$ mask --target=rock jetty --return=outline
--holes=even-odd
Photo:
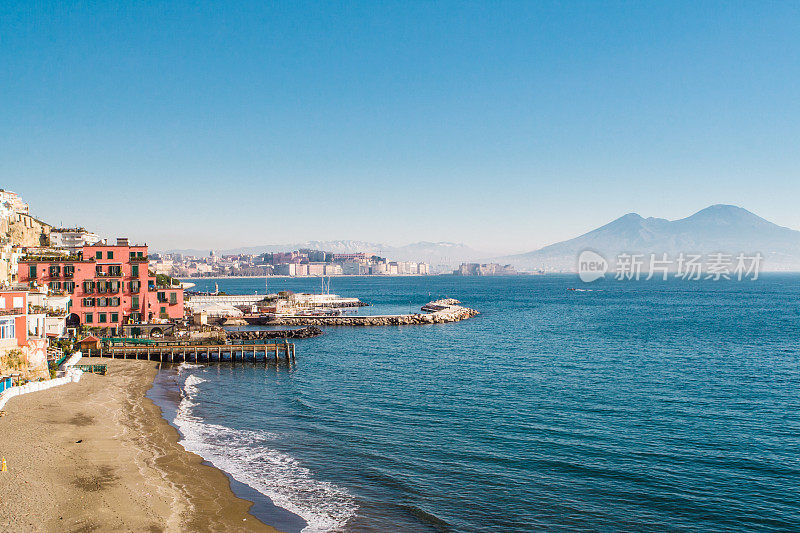
[[[444,299],[430,302],[421,308],[426,313],[419,313],[399,315],[349,316],[289,316],[277,317],[269,322],[273,325],[298,326],[303,325],[326,326],[377,326],[433,324],[455,322],[473,317],[480,313],[476,310],[462,306],[458,300],[450,299]]]
[[[299,329],[285,330],[278,330],[266,331],[262,330],[250,331],[230,331],[226,333],[227,340],[256,340],[279,339],[294,339],[311,338],[323,334],[322,330],[315,326],[308,326]]]

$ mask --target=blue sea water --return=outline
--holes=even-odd
[[[382,309],[406,312],[436,297],[456,297],[482,314],[455,324],[375,328],[325,328],[324,336],[297,341],[297,365],[292,369],[245,365],[184,366],[168,379],[182,389],[182,400],[164,412],[183,434],[183,444],[287,511],[282,514],[267,504],[261,517],[279,522],[285,530],[382,532],[387,531],[741,531],[800,530],[800,275],[765,275],[756,281],[600,281],[588,285],[566,276],[333,278],[331,292],[361,298]],[[221,290],[242,293],[265,290],[263,279],[218,280]],[[318,280],[270,279],[270,290],[318,290]],[[202,281],[197,289],[213,288],[213,282]]]

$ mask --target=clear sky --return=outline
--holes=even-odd
[[[632,210],[646,216],[680,218],[716,202],[741,205],[777,223],[800,230],[800,4],[791,2],[208,2],[36,2],[5,1],[0,8],[0,186],[22,193],[37,215],[54,224],[83,225],[109,237],[124,235],[158,248],[227,247],[310,240],[355,239],[401,244],[422,240],[462,242],[492,252],[526,251],[582,233]]]

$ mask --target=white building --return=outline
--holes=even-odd
[[[61,337],[66,336],[67,332],[66,323],[66,316],[45,316],[45,334],[49,337]]]
[[[308,274],[306,275],[313,276],[322,276],[326,274],[326,264],[321,262],[314,262],[308,264]]]
[[[3,213],[16,213],[29,214],[29,206],[22,199],[20,195],[11,191],[0,189],[0,203],[3,207]]]
[[[361,275],[368,274],[369,270],[368,266],[359,262],[351,261],[347,261],[341,264],[342,269],[342,273],[346,275]]]
[[[83,246],[96,244],[102,240],[99,235],[87,231],[81,228],[73,229],[52,229],[50,235],[50,243],[52,247],[64,249],[74,254],[82,250]]]
[[[325,275],[331,276],[332,275],[343,275],[343,269],[341,265],[333,263],[326,264],[324,269]]]
[[[274,271],[276,275],[291,276],[297,276],[297,265],[293,263],[288,263],[286,264],[282,264],[275,266]]]

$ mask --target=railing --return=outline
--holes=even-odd
[[[83,262],[85,261],[80,255],[70,255],[66,256],[62,255],[27,255],[19,259],[19,262]]]
[[[76,365],[72,367],[88,373],[98,374],[105,375],[107,372],[107,364],[89,364],[85,365]]]

